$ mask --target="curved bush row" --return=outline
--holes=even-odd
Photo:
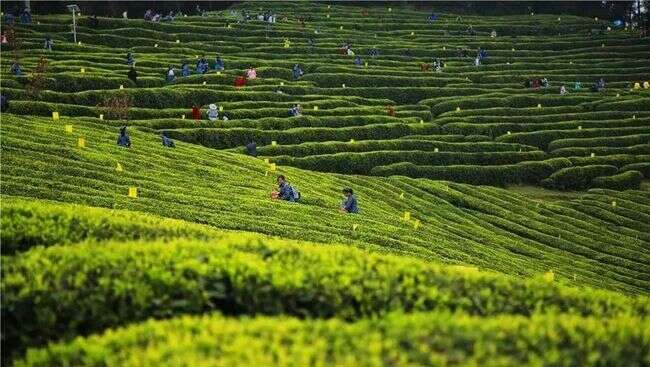
[[[609,165],[585,165],[587,166],[573,167],[569,167],[561,169],[551,175],[546,179],[541,181],[541,184],[545,187],[552,189],[565,190],[582,190],[589,187],[593,179],[600,176],[610,176],[615,175],[618,171],[617,167]]]
[[[645,318],[626,316],[604,319],[555,314],[535,315],[530,318],[506,315],[486,318],[447,313],[419,313],[410,315],[392,314],[381,320],[363,320],[350,324],[337,319],[325,320],[303,320],[285,317],[272,318],[232,319],[217,315],[197,317],[182,317],[164,321],[151,321],[99,335],[51,345],[43,349],[29,351],[25,358],[17,363],[16,367],[64,365],[104,366],[109,365],[136,366],[208,365],[295,366],[301,365],[410,366],[445,365],[582,365],[639,366],[646,362],[650,343],[650,321]]]
[[[636,171],[640,172],[646,178],[650,178],[650,160],[646,161],[648,162],[633,163],[625,165],[621,167],[620,166],[619,172],[624,172],[633,170]]]
[[[2,216],[0,220],[0,230],[3,255],[10,254],[37,246],[47,246],[76,243],[87,240],[97,241],[110,240],[152,240],[162,238],[174,238],[187,237],[199,239],[215,238],[223,233],[208,226],[125,210],[98,208],[88,206],[50,202],[43,200],[21,199],[14,197],[2,197]]]
[[[591,181],[591,187],[618,190],[638,189],[641,183],[645,176],[640,172],[632,170],[628,170],[628,171],[610,176],[602,177],[597,177]]]
[[[408,162],[418,165],[436,165],[440,166],[461,164],[470,165],[506,165],[526,161],[539,161],[546,158],[546,153],[539,151],[517,152],[485,152],[477,153],[415,151],[378,151],[355,153],[348,152],[342,153],[315,155],[298,158],[287,156],[276,156],[272,160],[281,165],[285,165],[324,172],[334,172],[350,174],[371,174],[373,167],[402,162]]]
[[[560,148],[549,153],[550,156],[557,157],[565,157],[588,156],[592,154],[599,155],[618,155],[622,154],[633,155],[650,155],[650,144],[644,144],[627,147],[594,147],[586,148],[582,147],[572,148]]]
[[[650,119],[644,118],[639,118],[635,119],[608,120],[590,121],[585,121],[575,120],[560,122],[541,123],[537,122],[533,123],[519,122],[478,123],[474,122],[456,122],[444,123],[437,119],[436,122],[442,125],[443,131],[452,134],[482,134],[494,137],[507,134],[508,130],[512,133],[523,132],[529,132],[547,130],[575,130],[580,128],[591,129],[589,128],[636,127],[640,127],[650,125]],[[596,137],[598,138],[574,139],[561,139],[556,141],[562,141],[573,140],[577,141],[589,139],[608,139]]]
[[[2,314],[3,354],[56,339],[65,339],[140,320],[216,310],[229,314],[288,314],[300,316],[355,318],[383,314],[391,310],[456,310],[478,315],[513,313],[527,315],[539,311],[553,311],[604,316],[622,313],[646,315],[650,312],[650,299],[632,298],[610,292],[563,287],[546,279],[518,279],[496,274],[479,272],[473,268],[434,265],[428,262],[364,252],[347,247],[325,247],[264,238],[257,235],[233,234],[213,242],[179,241],[168,243],[151,243],[141,242],[38,248],[2,260]]]
[[[377,165],[371,171],[371,175],[382,176],[405,176],[417,178],[426,178],[436,180],[443,180],[480,185],[489,185],[504,186],[512,184],[537,184],[557,170],[558,166],[570,166],[570,161],[554,160],[523,162],[515,164],[493,165],[480,166],[476,165],[451,165],[443,166],[417,165],[410,162],[405,162],[388,165]]]
[[[519,133],[515,133],[508,135],[503,135],[496,138],[496,141],[511,143],[517,143],[527,145],[536,146],[544,150],[548,150],[548,147],[551,142],[562,139],[577,138],[593,138],[602,137],[600,138],[623,136],[638,134],[646,134],[650,133],[650,126],[640,126],[638,127],[614,128],[596,128],[577,130],[550,130]]]
[[[213,148],[227,148],[240,147],[249,143],[252,138],[259,145],[269,145],[275,140],[279,144],[298,144],[308,141],[348,141],[352,139],[360,140],[379,139],[393,139],[412,134],[436,134],[439,130],[438,125],[428,124],[414,124],[392,123],[390,124],[376,124],[339,128],[320,127],[316,128],[298,128],[280,131],[239,128],[223,129],[212,128],[180,129],[166,129],[162,131],[170,137],[192,143],[196,143]]]
[[[528,152],[538,150],[534,147],[524,146],[517,144],[510,144],[490,142],[453,143],[449,142],[428,140],[404,139],[396,140],[366,140],[352,143],[346,142],[305,143],[297,145],[288,145],[266,146],[258,148],[258,154],[265,156],[272,156],[285,155],[295,157],[302,157],[314,155],[329,154],[348,152],[395,151],[411,151],[415,150],[428,151],[433,152],[435,148],[442,152]]]
[[[266,130],[286,130],[294,128],[307,127],[316,127],[338,128],[360,126],[378,124],[405,123],[414,124],[419,122],[419,119],[413,118],[399,118],[381,115],[328,116],[320,116],[303,115],[296,117],[267,117],[256,119],[245,119],[222,121],[217,122],[219,127],[228,128],[252,128]],[[138,120],[131,120],[130,125],[145,127],[156,129],[173,129],[203,127],[214,127],[215,123],[211,122],[206,119],[199,121],[176,118],[172,119]],[[119,125],[118,121],[115,122]]]
[[[605,137],[586,138],[582,139],[578,138],[568,139],[561,139],[553,141],[548,145],[548,150],[551,151],[563,148],[588,147],[626,147],[644,144],[650,144],[650,134],[637,134],[627,136]]]
[[[571,164],[576,166],[597,165],[611,165],[619,168],[631,164],[647,162],[650,162],[650,155],[636,155],[622,154],[613,155],[589,157],[567,157]]]

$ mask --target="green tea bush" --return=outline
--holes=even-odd
[[[265,317],[232,319],[217,315],[185,317],[162,321],[150,321],[101,335],[77,339],[69,343],[58,343],[39,350],[30,350],[25,358],[17,363],[18,367],[29,366],[72,365],[81,363],[87,366],[122,365],[128,366],[219,365],[293,366],[298,365],[389,365],[398,366],[452,365],[557,365],[616,365],[637,366],[645,363],[650,345],[650,322],[646,318],[623,316],[606,319],[553,314],[535,315],[529,318],[509,315],[486,318],[473,317],[459,313],[418,313],[409,315],[392,314],[381,320],[363,320],[350,324],[337,319],[325,320],[302,320],[287,317],[271,318]]]
[[[643,177],[650,177],[650,161],[646,162],[636,163],[633,163],[622,166],[619,170],[621,173],[632,170],[637,171],[643,174]]]
[[[408,162],[418,165],[437,165],[441,166],[454,165],[506,165],[526,161],[542,160],[546,157],[545,153],[540,151],[518,152],[500,152],[478,153],[452,152],[428,152],[416,150],[412,151],[379,151],[355,153],[343,153],[316,155],[298,158],[287,156],[274,156],[274,162],[283,165],[288,165],[306,169],[327,172],[333,172],[353,174],[370,174],[374,167],[403,162]]]
[[[640,171],[629,170],[622,173],[610,176],[602,177],[597,177],[593,179],[591,183],[591,187],[618,190],[638,189],[641,183],[644,178],[644,176]]]
[[[586,165],[588,166],[572,167],[563,168],[552,174],[546,179],[540,182],[546,187],[561,190],[580,190],[588,188],[594,178],[601,176],[608,176],[615,175],[618,171],[617,167],[609,165]]]
[[[423,178],[427,178],[435,180],[444,180],[474,184],[475,185],[488,185],[505,186],[511,184],[536,184],[553,173],[556,170],[554,166],[546,161],[539,162],[522,162],[515,164],[505,165],[487,165],[483,166],[471,165],[457,165],[435,166],[418,165],[408,162],[399,163],[388,165],[380,165],[373,167],[370,174],[380,176],[391,176],[396,175]]]
[[[4,255],[26,250],[35,246],[46,246],[72,244],[88,240],[96,241],[109,240],[128,240],[190,237],[200,239],[214,238],[221,233],[206,226],[123,210],[111,210],[80,205],[62,204],[40,200],[28,200],[4,197],[3,202],[3,214],[0,220],[0,233],[3,246],[1,251]]]
[[[212,242],[178,241],[170,243],[141,242],[38,248],[2,260],[3,324],[3,353],[61,338],[66,339],[139,320],[219,310],[227,314],[290,314],[299,316],[356,318],[383,314],[392,310],[456,310],[478,315],[512,313],[528,315],[536,311],[551,310],[601,316],[629,313],[646,314],[650,311],[650,304],[647,298],[629,298],[615,293],[564,287],[542,279],[517,279],[501,275],[479,272],[471,268],[435,265],[427,262],[387,255],[367,253],[351,248],[308,245],[237,233]]]

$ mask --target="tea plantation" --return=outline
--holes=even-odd
[[[72,41],[69,15],[34,15],[32,23],[11,25],[11,40],[1,48],[1,94],[9,98],[9,109],[1,115],[2,362],[18,366],[303,366],[460,365],[483,366],[561,365],[650,366],[650,194],[646,178],[650,175],[650,40],[632,29],[607,30],[608,21],[567,15],[477,16],[439,13],[434,21],[408,4],[353,6],[336,3],[236,3],[227,10],[156,23],[139,19],[78,17],[77,44]],[[302,193],[297,204],[268,198],[280,173]],[[340,213],[341,188],[353,188],[361,209],[359,214]],[[116,145],[119,127],[128,126],[131,148]],[[128,78],[128,52],[134,55],[137,83]],[[211,65],[207,73],[196,73],[195,63],[204,55]],[[274,24],[254,18],[267,10],[278,16]],[[219,120],[208,120],[208,105],[219,105]],[[548,78],[548,87],[523,86],[526,81]],[[235,87],[251,65],[258,75]],[[256,141],[258,157],[249,156],[244,145]],[[161,133],[175,140],[174,149],[161,145]],[[224,71],[212,68],[217,54],[224,60]],[[488,52],[477,66],[474,57],[479,47]],[[188,61],[192,74],[183,77],[179,65]],[[55,41],[52,51],[42,49],[46,36]],[[20,77],[9,72],[16,60],[22,68]],[[175,68],[175,81],[165,80],[169,66]],[[591,92],[592,84],[602,78],[607,85]],[[291,70],[297,63],[305,73],[295,78]],[[287,112],[298,104],[303,111],[295,117]],[[192,105],[200,107],[200,119],[193,119]],[[345,42],[356,55],[341,54]],[[127,103],[122,114],[112,101]]]

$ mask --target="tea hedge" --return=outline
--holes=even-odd
[[[591,184],[592,187],[619,190],[638,189],[641,183],[645,176],[640,172],[632,170],[629,170],[622,173],[610,176],[598,177],[594,178]]]
[[[25,359],[18,362],[16,366],[39,366],[81,364],[89,366],[118,365],[132,366],[213,365],[272,365],[285,366],[308,365],[418,366],[435,365],[620,365],[636,366],[646,364],[650,346],[650,324],[647,319],[630,316],[623,316],[605,320],[593,317],[544,314],[529,318],[505,315],[487,318],[479,318],[457,313],[420,313],[410,315],[392,314],[382,320],[364,320],[350,324],[339,320],[302,320],[287,317],[275,318],[264,317],[232,319],[217,315],[197,317],[182,317],[165,321],[152,321],[99,335],[51,345],[41,350],[30,350]]]
[[[255,235],[233,234],[212,242],[176,241],[169,243],[143,242],[37,248],[2,261],[3,319],[3,343],[10,351],[60,338],[68,338],[135,321],[188,313],[203,313],[215,309],[227,314],[286,314],[315,317],[337,317],[350,319],[383,314],[392,310],[412,311],[423,310],[455,310],[483,316],[504,313],[529,315],[540,310],[606,316],[626,313],[645,315],[650,312],[650,301],[646,298],[629,298],[615,293],[565,287],[544,279],[521,280],[496,274],[479,272],[476,268],[440,266],[393,256],[364,253],[358,250],[334,246],[325,247],[263,238]]]

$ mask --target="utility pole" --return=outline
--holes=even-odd
[[[78,6],[75,4],[70,4],[72,5],[67,5],[67,8],[72,12],[72,16],[73,22],[72,27],[74,43],[76,44],[77,43],[76,30],[76,13],[80,10]]]

